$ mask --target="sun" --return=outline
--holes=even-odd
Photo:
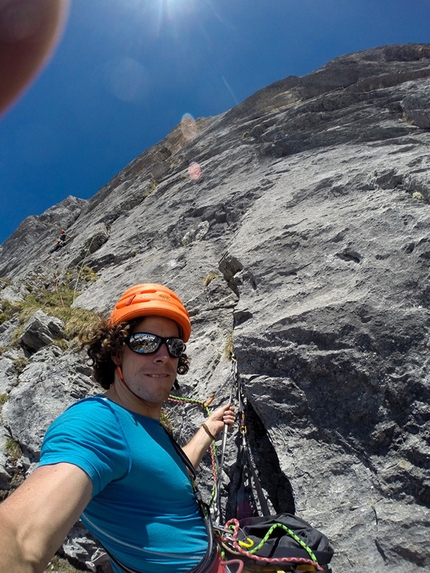
[[[172,22],[178,19],[183,20],[181,19],[192,17],[198,10],[197,0],[156,0],[158,7],[158,13],[161,19]]]
[[[185,38],[191,33],[204,28],[208,22],[214,19],[229,27],[224,20],[215,5],[215,0],[116,0],[121,6],[133,19],[134,26],[144,27],[151,37],[166,35],[181,39]],[[207,36],[207,30],[203,31]]]

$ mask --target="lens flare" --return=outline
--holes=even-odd
[[[191,141],[197,134],[197,127],[196,122],[191,114],[185,113],[182,118],[181,123],[181,131],[183,136],[187,141]]]
[[[119,57],[107,62],[105,69],[105,84],[109,91],[116,97],[121,100],[128,102],[143,100],[149,94],[149,76],[143,65],[133,58],[125,57]]]
[[[188,174],[191,179],[195,181],[199,180],[201,176],[202,172],[201,168],[197,162],[193,161],[194,162],[191,162],[188,168]]]

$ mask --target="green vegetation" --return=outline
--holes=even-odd
[[[6,441],[6,453],[9,458],[12,462],[17,462],[18,460],[22,455],[22,451],[18,442],[12,438],[8,438]]]
[[[0,316],[0,324],[9,320],[21,310],[21,303],[15,302],[13,303],[7,300],[3,300],[1,303]]]
[[[211,271],[205,278],[203,282],[203,285],[206,287],[215,279],[219,277],[220,276],[218,272],[214,271]]]
[[[416,191],[412,193],[412,197],[417,200],[426,202],[426,200],[425,196],[420,192],[418,191]]]
[[[28,358],[24,357],[19,357],[13,360],[14,366],[18,376],[20,375],[28,364],[29,362]]]
[[[46,568],[46,573],[82,573],[82,571],[75,568],[65,559],[58,556],[54,556]]]
[[[224,350],[225,357],[229,360],[232,360],[232,358],[234,354],[233,331],[232,330],[228,332]]]
[[[78,276],[81,281],[85,283],[92,282],[96,282],[98,279],[98,277],[94,270],[89,266],[87,265],[80,265],[82,266],[78,266],[78,272],[79,270]]]
[[[76,295],[76,290],[70,286],[74,280],[69,270],[62,281],[58,276],[54,277],[54,284],[43,276],[32,277],[26,287],[28,292],[23,301],[11,302],[6,300],[0,301],[0,324],[15,317],[19,318],[18,323],[14,336],[14,343],[17,344],[25,324],[38,309],[51,316],[61,319],[65,326],[65,340],[58,340],[54,342],[64,350],[68,347],[68,342],[75,343],[78,335],[83,328],[97,324],[100,319],[95,313],[84,309],[70,308]],[[91,267],[80,266],[78,276],[82,282],[94,281],[97,277]]]
[[[1,413],[3,405],[8,401],[8,395],[4,394],[0,394],[0,416],[1,418]]]
[[[0,277],[0,290],[3,290],[6,286],[10,286],[11,285],[11,281],[7,278],[3,277]]]
[[[155,180],[151,180],[149,188],[145,195],[145,197],[147,197],[151,195],[157,188],[158,184]]]

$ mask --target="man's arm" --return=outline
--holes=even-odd
[[[225,425],[232,426],[235,420],[235,413],[233,407],[229,404],[215,410],[206,420],[205,423],[206,429],[202,425],[190,441],[182,448],[195,468],[197,468],[209,446],[212,440],[210,434],[215,437],[222,431]]]
[[[37,468],[25,482],[8,498],[0,506],[0,571],[10,573],[42,573],[50,560],[62,543],[65,537],[90,500],[92,492],[92,482],[86,473],[77,466],[67,463],[61,463]]]

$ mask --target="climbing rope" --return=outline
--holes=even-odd
[[[208,400],[204,401],[196,399],[190,398],[185,398],[171,394],[168,399],[171,402],[184,404],[185,403],[197,405],[203,409],[207,416],[211,415],[210,414],[209,406],[213,403],[215,396],[212,392]],[[212,489],[211,497],[207,506],[211,507],[216,494],[216,484],[218,480],[218,475],[219,473],[217,461],[217,451],[216,442],[213,440],[210,445],[211,466],[212,470],[212,474],[214,485]]]
[[[306,564],[312,566],[318,571],[324,571],[323,567],[320,566],[312,550],[291,530],[282,524],[275,523],[268,531],[264,537],[257,546],[253,547],[254,543],[249,537],[244,541],[239,541],[238,536],[240,529],[240,525],[238,519],[231,519],[226,524],[223,530],[216,528],[215,532],[220,540],[222,546],[229,552],[233,554],[239,554],[260,563],[273,565]],[[261,557],[254,554],[262,548],[269,538],[274,529],[278,527],[281,528],[305,549],[311,558],[287,557],[280,558],[270,557]]]

